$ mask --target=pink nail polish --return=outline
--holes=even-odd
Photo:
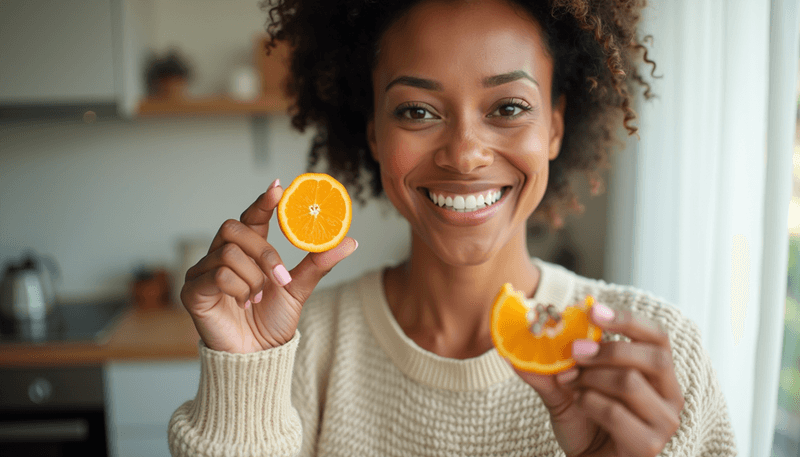
[[[250,300],[248,300],[244,305],[244,309],[248,309],[249,308],[251,304]]]
[[[585,340],[578,340],[573,343],[572,348],[572,355],[578,357],[590,357],[595,355],[599,350],[599,345],[593,341]]]
[[[279,179],[275,179],[270,185],[267,190],[269,190],[276,187],[280,185],[280,181]]]
[[[595,303],[592,307],[593,316],[596,321],[600,323],[607,323],[614,319],[615,314],[613,310],[608,307],[604,305],[599,303]]]
[[[254,303],[260,303],[260,302],[262,299],[263,295],[263,291],[256,294],[256,295],[253,300]]]
[[[290,275],[286,269],[282,264],[280,264],[273,268],[273,274],[275,278],[280,286],[284,286],[288,284],[292,279]]]
[[[355,248],[354,250],[358,248],[358,241],[354,239],[355,244]]]

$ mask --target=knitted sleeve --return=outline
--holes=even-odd
[[[695,455],[715,457],[720,456],[737,456],[735,438],[730,420],[726,402],[708,356],[704,351],[702,355],[702,363],[706,367],[704,371],[706,388],[702,395],[703,401],[702,414],[698,418],[699,431],[698,435],[702,437],[698,443],[698,448]]]
[[[685,404],[680,416],[681,423],[679,429],[662,452],[661,456],[679,456],[728,457],[737,455],[736,444],[726,402],[708,354],[700,344],[699,331],[694,323],[687,320],[684,324],[688,330],[683,338],[678,338],[672,341],[676,370],[684,394]]]
[[[600,282],[587,282],[583,288],[579,288],[580,296],[587,294],[597,294],[598,300],[619,311],[626,309],[639,314],[655,322],[665,330],[669,336],[675,374],[684,396],[684,406],[680,414],[680,427],[662,451],[659,457],[737,456],[735,440],[726,402],[710,358],[703,345],[700,329],[695,323],[681,313],[678,308],[648,293],[631,287],[610,285]],[[626,336],[604,332],[603,339],[613,341],[631,341]]]
[[[293,338],[283,346],[250,354],[234,354],[211,350],[200,341],[201,375],[196,398],[181,405],[172,416],[168,430],[169,449],[173,456],[298,456],[301,444],[301,425],[298,413],[291,403],[291,386],[294,362],[300,336],[298,331]]]
[[[672,350],[674,369],[684,397],[684,406],[680,416],[680,425],[678,430],[662,451],[661,456],[712,457],[733,456],[737,455],[735,440],[728,412],[727,405],[710,358],[702,343],[701,333],[698,326],[680,312],[677,308],[647,294],[641,294],[632,299],[631,308],[660,324],[668,333]]]

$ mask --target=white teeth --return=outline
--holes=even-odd
[[[465,200],[465,208],[468,209],[475,209],[476,207],[476,199],[473,195],[469,195]]]
[[[441,207],[460,212],[469,212],[489,206],[499,200],[502,195],[502,191],[498,190],[493,192],[487,192],[485,195],[481,194],[464,196],[446,197],[442,195],[436,195],[433,191],[429,191],[429,198],[436,204]]]

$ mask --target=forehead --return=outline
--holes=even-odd
[[[484,77],[516,70],[523,70],[536,75],[541,84],[552,77],[552,63],[544,42],[540,26],[532,17],[518,7],[504,0],[427,0],[417,5],[391,26],[381,38],[374,76],[377,87],[384,86],[392,78],[401,73],[425,77],[453,77],[463,82],[468,77],[478,82]]]

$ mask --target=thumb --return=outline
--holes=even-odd
[[[324,252],[307,254],[295,268],[291,270],[290,274],[292,281],[284,287],[292,296],[302,303],[311,295],[311,293],[318,283],[334,266],[354,252],[358,246],[358,242],[354,239],[350,237],[345,237],[336,247]]]

